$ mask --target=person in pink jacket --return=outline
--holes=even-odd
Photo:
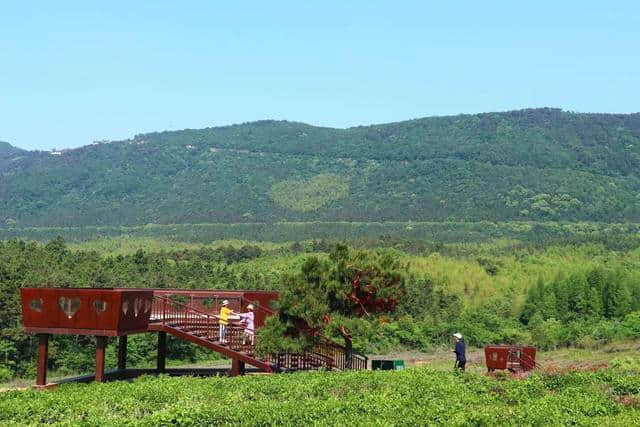
[[[248,340],[250,345],[254,345],[254,336],[255,332],[254,327],[254,307],[251,303],[247,307],[248,312],[244,313],[240,313],[239,315],[244,326],[244,331],[243,344],[246,344]]]

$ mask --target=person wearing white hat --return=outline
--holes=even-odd
[[[463,372],[465,371],[466,359],[466,350],[464,341],[461,333],[458,332],[453,334],[455,342],[455,347],[454,352],[456,355],[456,361],[453,369],[458,369]]]
[[[229,316],[235,314],[233,310],[228,307],[229,301],[225,299],[222,303],[218,317],[219,321],[219,340],[221,344],[226,344],[226,334]]]
[[[254,325],[254,308],[253,304],[248,304],[246,308],[248,312],[244,313],[240,313],[239,315],[244,325],[243,344],[249,343],[250,345],[254,345],[254,332],[255,334]]]

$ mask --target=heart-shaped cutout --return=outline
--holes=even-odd
[[[128,311],[129,303],[128,301],[124,301],[123,303],[122,301],[122,311],[125,316],[126,316]]]
[[[150,312],[152,307],[152,300],[150,299],[145,299],[145,313],[148,312]]]
[[[43,301],[41,298],[39,298],[31,300],[29,305],[32,310],[37,312],[41,312],[42,311]]]
[[[106,311],[107,305],[107,304],[105,301],[101,300],[94,300],[94,306],[96,310],[97,313],[100,314]]]
[[[134,303],[134,316],[137,317],[139,317],[138,316],[142,310],[144,302],[143,299],[139,298],[135,298]]]
[[[80,299],[76,298],[60,297],[59,300],[59,305],[64,313],[66,314],[70,320],[77,312],[80,306]]]

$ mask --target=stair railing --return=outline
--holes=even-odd
[[[312,350],[315,353],[320,354],[325,356],[333,361],[333,368],[344,370],[348,369],[357,370],[366,370],[368,365],[368,360],[367,356],[353,350],[349,350],[345,347],[332,341],[326,339],[322,339],[317,343],[315,344]]]
[[[308,370],[330,370],[334,363],[329,358],[323,355],[312,352],[296,353],[290,353],[284,352],[282,353],[270,354],[266,356],[265,360],[272,364],[277,370],[287,370],[291,371]]]
[[[164,325],[175,328],[207,340],[223,344],[220,340],[219,327],[219,320],[217,316],[194,308],[190,306],[163,296],[154,296],[154,303],[152,311],[154,320],[159,321]],[[243,327],[232,321],[229,321],[224,344],[229,348],[238,351],[246,351],[247,347],[243,342]]]

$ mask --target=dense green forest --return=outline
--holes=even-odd
[[[489,343],[532,343],[544,349],[574,346],[594,349],[613,341],[640,337],[640,241],[631,241],[622,249],[612,238],[610,242],[540,245],[506,240],[483,243],[430,244],[423,242],[393,240],[385,247],[370,246],[366,241],[358,246],[347,246],[327,241],[309,241],[274,244],[242,242],[221,242],[205,245],[170,242],[151,239],[107,239],[71,245],[58,238],[42,244],[14,239],[0,242],[0,379],[7,380],[17,375],[28,377],[33,375],[36,340],[22,332],[18,289],[24,286],[255,289],[280,290],[283,294],[281,309],[287,310],[286,302],[302,292],[306,302],[288,313],[302,317],[313,325],[324,312],[331,314],[331,324],[321,332],[327,337],[340,339],[336,326],[345,325],[354,337],[354,348],[363,352],[377,354],[406,349],[429,351],[449,343],[452,331],[463,331],[469,345],[480,346]],[[362,317],[355,315],[342,301],[357,268],[369,271],[375,269],[398,284],[397,305],[391,310]],[[65,373],[88,371],[94,363],[92,338],[56,336],[51,343],[50,368]],[[156,339],[152,334],[131,336],[129,359],[134,366],[152,362]],[[169,358],[190,363],[208,356],[197,347],[175,340],[170,340]],[[108,364],[115,364],[115,348],[111,343]]]
[[[427,118],[388,124],[340,129],[330,129],[283,121],[264,121],[224,127],[143,134],[124,141],[97,144],[59,152],[28,152],[0,143],[0,229],[21,229],[28,227],[138,226],[149,224],[189,224],[301,222],[399,222],[557,221],[633,222],[640,220],[640,181],[637,170],[640,163],[640,115],[581,114],[552,109],[534,109],[509,112]]]

